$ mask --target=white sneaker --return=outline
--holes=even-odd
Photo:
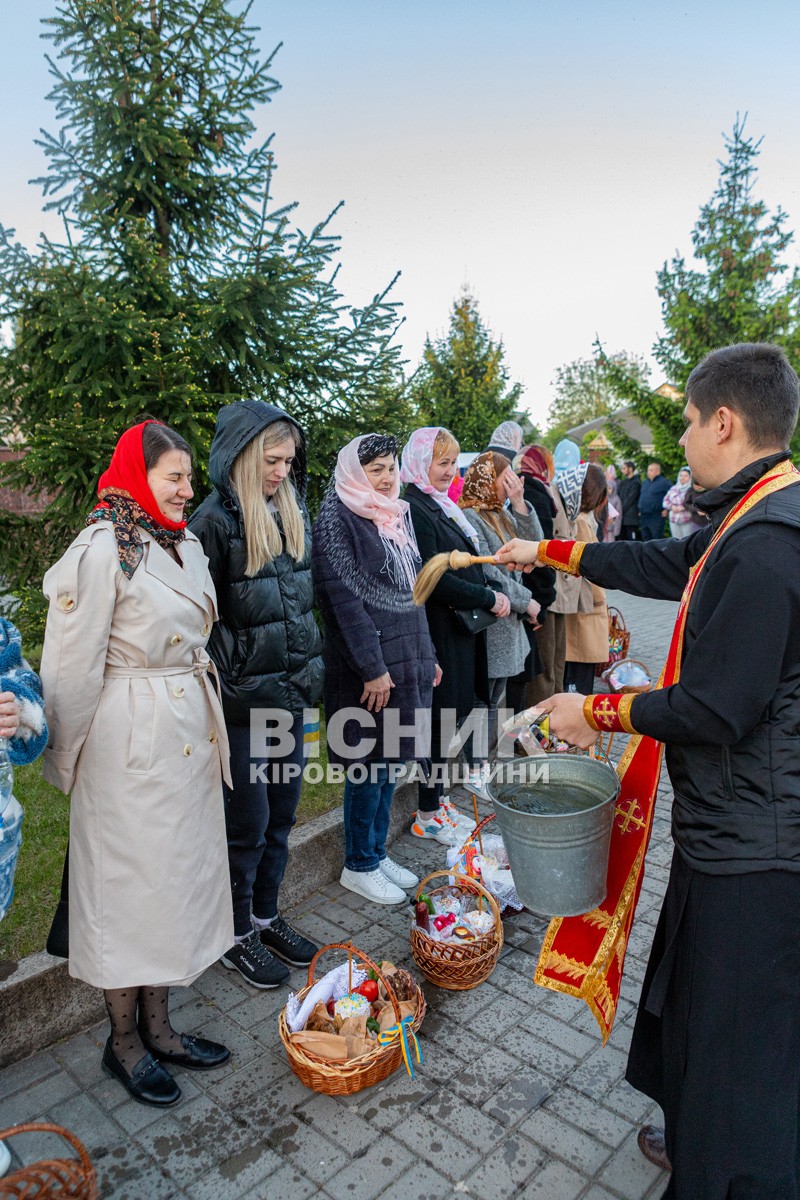
[[[379,869],[388,880],[393,884],[402,889],[410,889],[416,887],[419,882],[419,878],[412,872],[394,861],[391,858],[387,857],[379,863]]]
[[[467,791],[473,793],[479,798],[491,801],[491,797],[486,789],[486,784],[490,773],[490,769],[487,764],[479,768],[475,767],[471,768],[467,779],[464,785]]]
[[[4,1142],[0,1142],[0,1177],[6,1174],[11,1161],[11,1156],[9,1151]]]
[[[408,898],[403,890],[395,884],[378,868],[370,872],[356,872],[345,868],[341,871],[340,884],[347,889],[368,899],[378,904],[391,905],[407,902]]]
[[[441,797],[440,806],[440,811],[444,810],[451,823],[455,825],[458,829],[468,833],[474,829],[475,825],[474,819],[466,814],[461,812],[453,803],[447,795]]]
[[[418,811],[411,827],[411,832],[414,836],[424,839],[432,839],[448,847],[460,846],[464,839],[463,831],[459,831],[454,822],[450,821],[445,812],[440,808],[435,816],[429,822],[421,822]]]

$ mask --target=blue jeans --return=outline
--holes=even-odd
[[[229,866],[231,881],[235,936],[243,936],[251,930],[251,909],[257,917],[268,918],[277,914],[278,893],[288,861],[288,842],[301,792],[302,778],[300,773],[288,780],[280,778],[264,782],[256,775],[251,780],[251,765],[257,770],[261,764],[269,764],[267,774],[290,763],[303,766],[303,730],[301,714],[293,722],[294,751],[283,757],[250,757],[250,727],[227,726],[230,745],[230,766],[233,788],[224,785]]]
[[[344,790],[343,809],[345,840],[345,867],[359,873],[375,871],[387,856],[385,844],[389,826],[391,805],[395,783],[388,780],[388,767],[384,764],[367,763],[368,777],[363,783],[354,783],[347,777]]]

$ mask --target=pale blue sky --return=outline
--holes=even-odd
[[[639,0],[561,3],[521,0],[254,0],[252,14],[264,52],[284,41],[273,69],[283,89],[257,119],[261,133],[276,132],[277,199],[300,201],[299,222],[307,228],[343,198],[347,202],[334,227],[343,239],[341,282],[349,300],[361,304],[401,269],[396,295],[406,306],[402,342],[415,365],[426,333],[444,332],[452,302],[464,282],[476,292],[485,320],[505,342],[510,369],[526,386],[525,403],[540,421],[546,416],[555,369],[568,360],[589,355],[596,331],[609,347],[647,354],[661,326],[654,273],[676,248],[690,255],[690,234],[700,206],[714,189],[723,131],[730,129],[737,111],[749,111],[748,130],[764,137],[758,193],[800,225],[800,87],[796,62],[800,9],[795,0],[766,0],[758,7],[740,1],[644,4]],[[40,125],[55,130],[38,19],[55,11],[55,0],[0,0],[4,34],[0,55],[5,164],[0,219],[30,245],[44,226],[38,193],[25,182],[41,171],[41,154],[32,144]]]

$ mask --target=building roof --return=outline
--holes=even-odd
[[[652,431],[628,406],[617,409],[609,414],[599,417],[568,430],[565,435],[581,443],[590,433],[603,433],[609,420],[619,425],[629,437],[640,443],[645,453],[651,453],[655,447]],[[682,397],[680,390],[665,380],[653,393],[671,399],[677,403]]]

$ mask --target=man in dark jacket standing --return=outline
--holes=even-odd
[[[666,1150],[674,1170],[664,1196],[680,1200],[796,1200],[800,1195],[800,1006],[797,994],[800,957],[800,584],[800,479],[788,456],[800,400],[798,380],[780,347],[744,344],[711,352],[687,380],[683,447],[696,479],[707,490],[697,502],[711,522],[685,540],[664,539],[643,545],[552,543],[534,552],[551,561],[555,553],[593,582],[648,597],[678,600],[690,581],[690,573],[717,538],[695,576],[684,624],[678,682],[645,694],[625,697],[556,696],[544,703],[554,735],[586,748],[601,726],[643,734],[664,743],[674,794],[672,825],[675,848],[670,877],[644,983],[628,1061],[627,1079],[664,1109]],[[500,554],[516,564],[535,560],[529,543],[510,543]]]
[[[620,540],[629,541],[639,540],[639,498],[641,487],[641,480],[636,472],[635,464],[629,460],[623,463],[622,468],[623,476],[618,485],[619,494],[622,511],[622,518]]]
[[[663,537],[665,516],[663,505],[664,497],[672,485],[672,481],[663,476],[659,462],[650,462],[647,469],[647,478],[642,482],[638,501],[639,521],[642,541]]]

